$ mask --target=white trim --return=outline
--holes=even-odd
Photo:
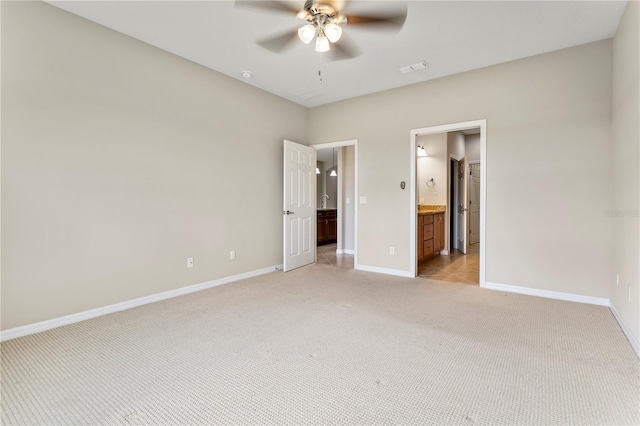
[[[486,282],[484,288],[508,292],[560,300],[603,306],[610,306],[610,301],[606,298],[595,297],[569,293],[559,292],[555,291],[524,287],[512,285],[494,283]]]
[[[479,287],[486,287],[486,200],[487,182],[486,178],[487,162],[486,158],[487,150],[487,119],[480,119],[471,121],[447,124],[415,129],[410,131],[410,181],[413,189],[410,193],[410,246],[409,250],[410,256],[410,276],[414,277],[417,276],[416,242],[417,234],[416,230],[417,222],[416,194],[417,190],[416,181],[416,158],[417,136],[450,132],[463,130],[480,127],[480,161],[481,165],[480,212],[480,268]]]
[[[445,249],[444,249],[440,251],[440,255],[449,255],[449,251]]]
[[[355,254],[355,250],[343,249],[342,250],[338,249],[336,250],[336,254],[346,254],[353,255]]]
[[[389,275],[405,277],[413,278],[416,277],[409,272],[402,270],[391,269],[371,266],[362,265],[358,265],[355,269],[363,271],[370,272],[379,273]]]
[[[4,341],[33,334],[66,325],[71,324],[109,314],[144,305],[200,291],[221,285],[238,281],[281,270],[284,265],[278,265],[252,271],[198,284],[188,286],[155,294],[134,299],[110,305],[81,312],[10,329],[0,332],[0,341]]]
[[[349,146],[354,146],[354,215],[354,248],[353,252],[354,258],[354,269],[357,269],[358,261],[358,216],[359,209],[357,200],[359,200],[359,158],[358,139],[347,140],[310,145],[310,147],[317,149],[316,150]],[[341,202],[341,196],[337,198],[339,202]],[[343,226],[340,225],[340,232]],[[340,190],[340,186],[339,184],[338,190]]]
[[[640,344],[636,339],[630,332],[623,322],[621,320],[613,304],[610,302],[609,307],[614,317],[618,323],[633,349],[638,357],[640,358]]]

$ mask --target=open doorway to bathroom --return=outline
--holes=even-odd
[[[411,266],[414,275],[433,279],[484,286],[484,197],[485,193],[483,163],[486,146],[486,120],[469,122],[412,130],[411,135],[412,163],[416,163],[412,175],[415,192],[412,196],[412,244],[415,248]]]
[[[357,202],[357,141],[346,141],[312,146],[317,149],[317,168],[316,172],[317,184],[317,236],[317,263],[326,264],[353,269],[357,263],[356,239],[357,220]]]

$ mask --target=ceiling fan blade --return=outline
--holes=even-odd
[[[337,11],[342,11],[346,8],[347,0],[325,0],[321,3],[326,3],[331,5]]]
[[[282,12],[290,14],[297,15],[300,10],[296,2],[287,1],[267,0],[235,0],[235,6],[256,8],[269,10],[277,12]]]
[[[398,30],[402,28],[405,22],[407,14],[406,9],[405,11],[392,14],[382,15],[372,15],[368,16],[364,15],[347,15],[347,25],[360,25],[375,26],[388,29],[396,29]]]
[[[331,49],[329,52],[330,60],[335,61],[350,59],[359,56],[360,52],[355,46],[344,34],[339,41],[331,45]]]
[[[265,39],[260,40],[255,43],[266,49],[276,53],[280,53],[290,47],[293,41],[298,40],[297,30],[291,30],[276,36]]]

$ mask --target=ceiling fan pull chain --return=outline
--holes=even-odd
[[[323,82],[321,72],[321,70],[318,70],[319,82],[319,84],[322,84]]]

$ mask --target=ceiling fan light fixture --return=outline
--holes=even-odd
[[[315,51],[318,52],[326,52],[330,50],[330,46],[329,39],[323,34],[319,34],[316,40]]]
[[[330,23],[324,26],[324,33],[330,42],[333,43],[337,42],[340,38],[342,34],[342,28],[334,23]]]
[[[309,24],[302,26],[298,31],[298,36],[303,43],[308,44],[312,41],[316,34],[316,30],[315,26],[311,24]]]

